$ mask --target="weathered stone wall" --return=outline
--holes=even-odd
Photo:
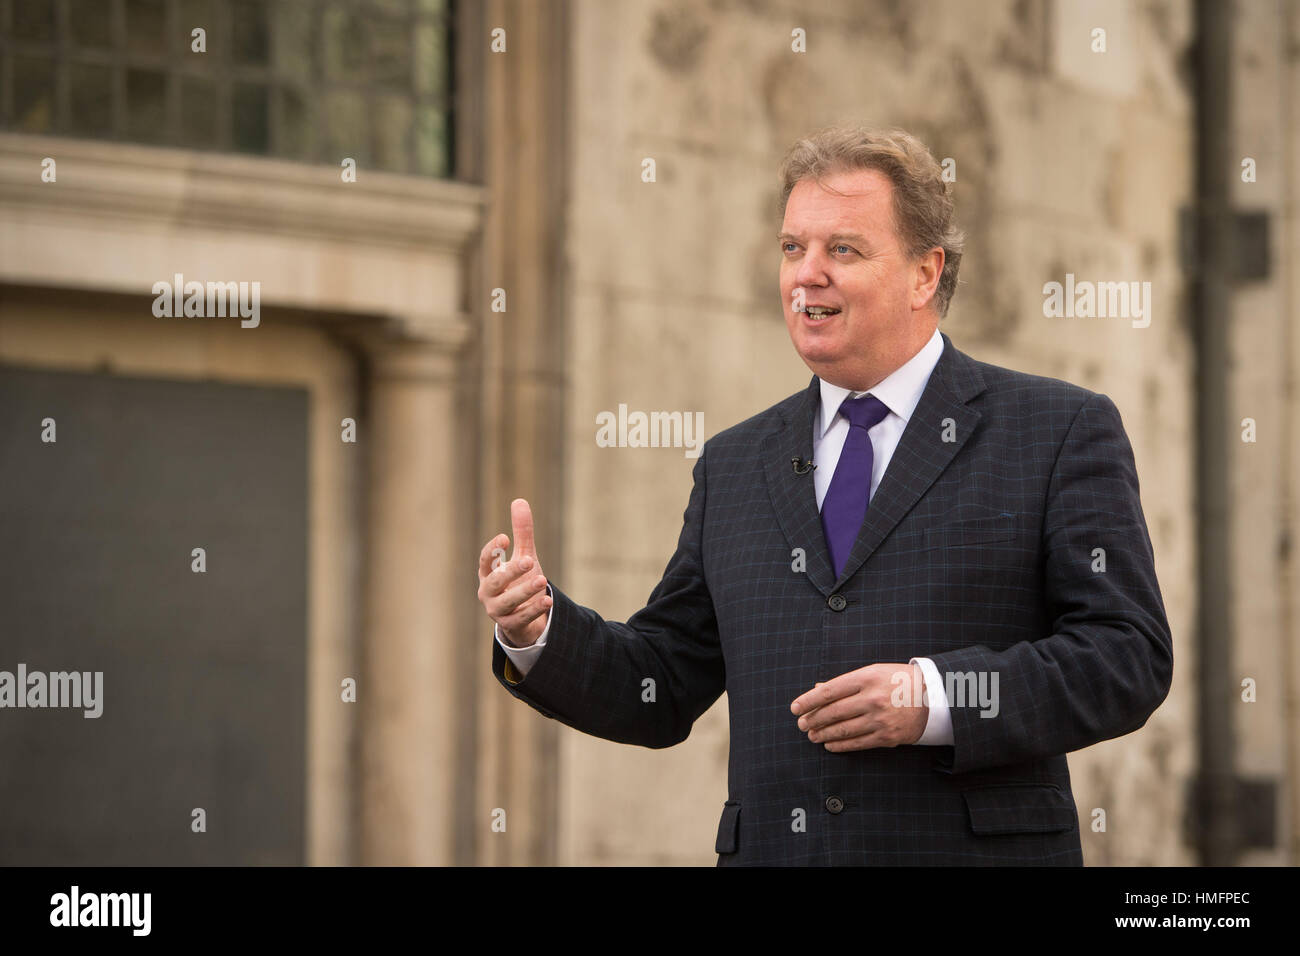
[[[1268,213],[1270,236],[1268,277],[1237,286],[1231,319],[1231,386],[1233,405],[1230,423],[1254,420],[1255,441],[1243,441],[1233,434],[1226,443],[1233,453],[1231,477],[1234,654],[1232,673],[1220,676],[1233,694],[1237,773],[1245,779],[1277,783],[1276,847],[1250,851],[1241,858],[1248,865],[1294,865],[1300,856],[1300,670],[1300,581],[1295,558],[1300,520],[1300,396],[1296,389],[1300,363],[1300,339],[1296,327],[1300,309],[1300,235],[1297,200],[1300,189],[1300,4],[1283,2],[1237,5],[1240,14],[1234,40],[1233,129],[1229,130],[1234,165],[1254,160],[1253,176],[1243,168],[1231,169],[1233,203],[1238,209]],[[1246,678],[1254,682],[1255,702],[1241,700]]]

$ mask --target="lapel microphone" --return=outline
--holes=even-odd
[[[796,475],[802,475],[810,473],[816,467],[811,458],[803,461],[797,456],[791,459],[793,470]]]

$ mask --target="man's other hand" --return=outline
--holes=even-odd
[[[514,535],[514,550],[509,560],[505,560],[506,548],[510,547],[510,538],[503,533],[490,540],[481,551],[478,571],[479,585],[477,594],[488,615],[498,626],[503,640],[515,647],[532,646],[545,630],[552,599],[546,592],[546,580],[536,553],[532,515],[527,500],[515,499],[511,505],[512,528]]]
[[[796,715],[799,729],[806,732],[810,741],[824,744],[828,751],[839,752],[913,744],[922,737],[928,718],[928,707],[925,702],[923,676],[919,665],[881,663],[863,667],[818,684],[792,702],[791,711]]]

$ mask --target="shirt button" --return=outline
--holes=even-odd
[[[833,814],[839,814],[844,808],[844,802],[839,796],[829,796],[825,802],[825,806],[828,811]]]
[[[838,612],[843,611],[847,605],[847,601],[842,594],[837,593],[830,596],[827,603],[831,610]]]

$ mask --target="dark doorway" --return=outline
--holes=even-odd
[[[0,708],[0,864],[301,864],[305,858],[308,393],[305,389],[82,374],[0,365],[0,671],[102,672],[102,716],[87,719],[81,709]],[[191,830],[195,807],[206,811],[206,833]],[[206,550],[206,572],[192,571],[194,548]],[[54,419],[57,442],[42,442],[44,419]]]

